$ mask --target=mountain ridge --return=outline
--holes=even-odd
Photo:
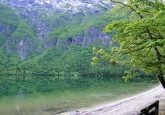
[[[113,7],[113,4],[108,0],[0,0],[1,3],[4,3],[12,7],[17,8],[25,8],[29,10],[32,8],[35,9],[33,8],[45,9],[49,9],[57,11],[72,11],[73,13],[86,12],[95,12],[100,11],[104,9],[109,9]]]

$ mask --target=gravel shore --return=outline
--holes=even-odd
[[[85,108],[74,111],[72,111],[65,113],[60,114],[62,115],[137,115],[140,111],[142,109],[146,107],[151,104],[157,100],[161,101],[160,102],[160,115],[165,115],[165,91],[161,85],[158,86],[145,92],[143,92],[137,95],[124,99],[114,102],[108,104],[100,105],[90,108]]]

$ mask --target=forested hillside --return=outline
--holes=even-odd
[[[58,14],[57,11],[46,12],[50,9],[44,9],[40,11],[40,9],[31,9],[29,12],[25,13],[24,10],[17,7],[18,3],[13,3],[17,6],[7,6],[5,1],[1,6],[1,19],[0,17],[1,37],[1,76],[12,76],[8,78],[4,77],[5,83],[3,80],[1,83],[8,87],[2,87],[1,95],[17,94],[21,90],[25,93],[31,92],[32,93],[37,90],[34,86],[32,89],[28,89],[34,85],[30,82],[33,82],[35,78],[37,80],[40,75],[44,77],[40,78],[42,83],[45,76],[45,80],[53,79],[51,77],[62,79],[78,79],[82,77],[95,77],[102,78],[110,76],[121,76],[126,67],[118,65],[114,67],[105,63],[99,64],[96,66],[92,66],[91,62],[93,56],[92,52],[92,48],[95,46],[108,49],[112,46],[111,39],[110,35],[103,33],[104,26],[109,23],[112,19],[110,18],[107,10],[105,10],[91,14],[90,12],[85,13],[81,12],[76,13],[60,11]],[[11,87],[13,88],[6,93],[6,89]],[[54,82],[52,81],[46,85],[50,85]],[[21,80],[19,85],[18,82],[19,80]],[[47,86],[52,88],[54,86]],[[54,91],[51,88],[50,91]],[[10,81],[12,78],[12,82]]]

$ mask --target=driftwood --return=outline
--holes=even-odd
[[[159,113],[159,101],[157,101],[147,107],[141,110],[141,111],[140,115],[158,115]]]

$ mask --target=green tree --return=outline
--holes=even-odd
[[[113,10],[114,14],[119,15],[127,14],[126,15],[128,16],[126,16],[121,19],[113,21],[112,23],[106,26],[105,31],[106,32],[112,32],[113,34],[113,41],[118,44],[118,46],[113,48],[110,53],[103,50],[98,50],[94,49],[95,58],[92,59],[94,63],[98,62],[98,59],[102,58],[108,60],[112,63],[120,63],[128,64],[132,66],[132,68],[137,68],[147,73],[153,74],[156,75],[159,80],[164,88],[165,88],[165,80],[164,76],[165,68],[165,32],[164,34],[165,28],[165,5],[163,1],[161,0],[124,0],[126,1],[120,0],[111,0],[112,2],[116,4],[116,5]]]

